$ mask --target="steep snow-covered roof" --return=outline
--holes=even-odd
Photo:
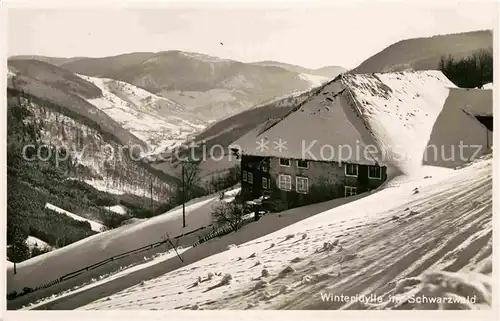
[[[406,72],[367,74],[349,74],[340,76],[324,86],[280,121],[263,131],[252,131],[231,145],[240,148],[241,153],[253,155],[316,160],[352,162],[363,164],[393,164],[405,173],[422,164],[422,157],[435,122],[449,93],[449,88],[456,87],[440,71],[410,71]]]

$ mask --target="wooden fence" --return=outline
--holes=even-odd
[[[125,252],[119,254],[108,258],[88,266],[82,268],[64,275],[56,279],[34,288],[30,288],[26,287],[19,293],[12,292],[7,295],[7,299],[10,300],[23,295],[40,290],[41,289],[45,289],[66,280],[74,278],[81,274],[95,269],[111,262],[136,254],[153,249],[169,242],[171,242],[171,239],[167,239],[150,244]],[[173,239],[178,239],[184,236],[192,234],[211,226],[203,226],[199,228],[180,235],[174,237]]]
[[[50,287],[63,281],[74,278],[81,274],[95,269],[111,262],[158,247],[172,241],[168,237],[167,239],[150,244],[125,252],[119,254],[69,273],[62,276],[57,279],[36,287],[32,288],[25,287],[21,293],[12,292],[7,295],[7,299],[11,300],[17,297],[33,292]],[[227,226],[222,227],[214,230],[200,238],[191,245],[195,247],[214,238],[231,233],[233,229]],[[174,237],[173,239],[177,239],[197,232],[212,226],[211,224]],[[243,220],[241,224],[242,226],[254,220],[254,217]]]

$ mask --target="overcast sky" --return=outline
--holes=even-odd
[[[243,8],[236,5],[200,6],[184,7],[118,8],[8,8],[8,55],[40,55],[64,57],[82,56],[99,57],[131,52],[155,52],[175,49],[202,53],[247,62],[252,61],[273,60],[315,68],[327,65],[339,65],[349,68],[355,67],[364,60],[389,45],[402,39],[482,29],[492,29],[496,21],[494,1],[470,1],[461,3],[439,0],[428,2],[401,1],[383,2],[371,0],[364,2],[345,1],[344,5],[338,1],[301,4],[274,4],[272,9],[264,3],[256,3]]]

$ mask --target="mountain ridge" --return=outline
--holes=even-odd
[[[455,58],[463,58],[481,49],[493,48],[493,39],[491,30],[477,30],[466,32],[436,35],[429,37],[422,37],[406,39],[401,40],[390,45],[373,55],[351,70],[349,73],[369,73],[399,71],[411,69],[416,70],[422,70],[437,69],[441,56],[446,56],[450,55]]]
[[[327,66],[314,70],[289,64],[273,62],[266,65],[259,63],[249,63],[220,58],[204,54],[177,50],[154,52],[128,53],[115,56],[96,58],[73,58],[39,57],[42,61],[52,61],[62,68],[75,73],[91,77],[108,78],[126,82],[155,94],[175,101],[184,106],[207,122],[217,121],[252,107],[264,101],[298,91],[308,90],[346,70],[335,66]],[[23,60],[25,56],[13,56],[11,60]]]

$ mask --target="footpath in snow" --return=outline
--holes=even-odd
[[[437,171],[430,168],[432,174],[425,175],[425,168],[418,178],[412,177],[393,182],[380,191],[361,199],[324,212],[265,236],[238,246],[230,246],[228,250],[96,301],[80,309],[86,310],[109,309],[368,309],[483,308],[491,306],[492,208],[492,160],[485,159],[458,170]],[[345,298],[359,298],[353,301]]]

